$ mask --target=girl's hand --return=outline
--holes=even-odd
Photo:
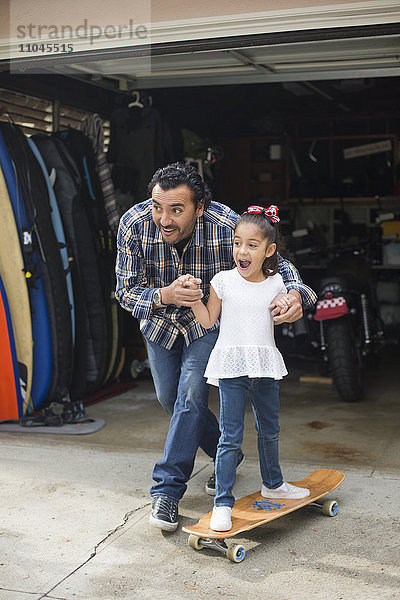
[[[302,302],[300,293],[296,290],[291,290],[286,294],[278,294],[269,307],[273,316],[274,323],[278,325],[284,322],[294,322],[301,318],[303,314],[302,307]]]
[[[177,306],[185,306],[190,307],[195,303],[197,303],[203,296],[203,292],[199,287],[201,283],[201,279],[195,278],[188,274],[181,276],[175,280],[168,286],[162,288],[162,298],[164,304],[173,304]]]
[[[275,298],[275,302],[276,306],[280,308],[280,310],[279,314],[283,314],[287,311],[291,304],[291,299],[289,295],[290,294],[280,294]]]
[[[202,282],[202,280],[193,276],[189,274],[187,274],[180,276],[177,280],[181,286],[188,289],[199,289],[199,287]]]

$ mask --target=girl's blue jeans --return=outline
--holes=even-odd
[[[239,378],[219,379],[220,403],[220,426],[221,434],[217,451],[215,468],[216,476],[216,488],[215,505],[233,507],[235,500],[232,491],[236,478],[236,468],[237,454],[242,445],[246,404],[249,396],[255,418],[255,424],[258,435],[258,448],[260,467],[262,480],[265,486],[271,489],[278,487],[283,483],[282,474],[279,463],[278,444],[279,436],[279,386],[276,380],[269,378],[251,378],[244,376]]]

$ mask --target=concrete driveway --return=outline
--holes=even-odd
[[[156,401],[151,379],[143,377],[132,391],[87,408],[87,416],[107,419],[106,428],[87,436],[0,433],[1,466],[0,600],[38,600],[44,598],[74,600],[164,600],[233,598],[280,600],[373,600],[400,599],[400,394],[398,388],[398,357],[389,353],[381,368],[368,374],[366,400],[357,404],[344,404],[330,385],[299,383],[299,376],[312,369],[308,364],[294,365],[281,387],[281,464],[287,480],[299,480],[317,468],[336,468],[347,474],[344,483],[328,497],[338,499],[341,507],[336,518],[326,518],[317,508],[307,507],[233,539],[246,547],[246,559],[237,565],[212,550],[195,551],[187,546],[187,535],[179,529],[174,533],[164,533],[147,524],[151,506],[148,494],[153,464],[160,457],[169,421]],[[212,462],[199,450],[194,473],[180,507],[180,525],[191,524],[212,507],[212,498],[205,494],[204,485],[212,471]],[[238,476],[235,492],[237,498],[259,488],[260,484],[253,416],[247,411],[244,448],[247,463]],[[214,389],[209,403],[218,413],[218,399]]]

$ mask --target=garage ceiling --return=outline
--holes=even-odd
[[[230,84],[262,83],[398,76],[400,69],[400,5],[398,0],[364,0],[360,2],[250,13],[150,23],[143,38],[135,38],[130,32],[113,39],[107,37],[105,32],[98,38],[89,38],[88,30],[82,38],[77,32],[70,37],[42,37],[24,38],[25,45],[16,37],[0,40],[0,70],[11,67],[11,73],[47,73],[60,74],[95,80],[100,85],[103,78],[121,82],[120,89],[143,89]],[[49,53],[43,50],[32,53],[32,47],[53,47],[55,41],[71,46],[72,52]]]
[[[15,39],[9,41],[14,50],[11,73],[64,75],[114,91],[175,89],[252,84],[301,84],[309,87],[332,81],[398,78],[400,74],[400,6],[397,0],[365,0],[361,2],[314,6],[309,8],[247,13],[204,19],[191,19],[152,24],[149,39],[134,43],[127,39],[114,43],[103,41],[86,47],[83,41],[76,39],[72,53],[29,56],[16,52],[18,45]],[[11,62],[1,59],[5,55],[0,44],[0,69],[8,69]],[[319,86],[317,93],[322,97],[324,93]]]
[[[400,72],[400,51],[399,32],[371,36],[371,31],[354,38],[334,39],[335,31],[321,39],[297,41],[295,36],[274,35],[258,46],[256,40],[225,41],[226,48],[205,49],[206,41],[200,49],[186,43],[186,48],[170,46],[169,50],[165,47],[157,54],[157,47],[152,51],[150,73],[138,73],[132,66],[132,58],[126,50],[121,58],[116,52],[109,58],[104,58],[104,53],[94,60],[87,56],[85,61],[69,62],[68,74],[97,80],[101,77],[120,80],[130,87],[141,89],[230,84],[263,83],[399,76]],[[61,72],[54,66],[54,72]]]

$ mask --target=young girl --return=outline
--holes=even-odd
[[[258,449],[262,481],[261,495],[268,498],[301,498],[309,495],[309,490],[297,487],[283,481],[278,455],[279,419],[279,387],[277,381],[287,374],[283,359],[275,344],[272,318],[269,308],[271,301],[281,292],[278,305],[284,313],[290,300],[281,276],[278,272],[277,252],[280,242],[278,208],[272,205],[267,209],[255,206],[249,207],[238,220],[235,230],[233,246],[233,255],[236,266],[232,271],[220,271],[211,281],[210,296],[206,307],[201,301],[192,306],[193,313],[204,328],[210,328],[221,314],[219,337],[209,359],[205,374],[208,383],[219,386],[220,396],[220,427],[221,433],[215,462],[216,492],[210,527],[218,532],[231,529],[231,513],[235,500],[232,490],[236,477],[236,457],[242,443],[246,402],[248,395],[252,404],[258,436]],[[181,277],[182,285],[189,285],[197,280],[188,275]]]

